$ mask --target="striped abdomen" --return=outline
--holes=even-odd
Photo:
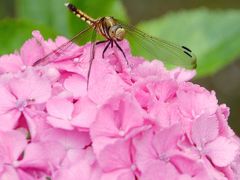
[[[92,26],[93,24],[94,26],[95,20],[86,14],[84,13],[73,5],[74,4],[66,3],[65,6],[74,14],[82,20],[86,22],[87,23]]]

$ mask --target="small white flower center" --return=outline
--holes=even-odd
[[[26,106],[28,105],[27,100],[23,99],[18,99],[16,103],[16,107],[19,111],[23,111]]]
[[[160,155],[159,154],[159,158],[161,161],[168,162],[169,161],[169,157],[165,154],[164,153]]]
[[[75,63],[79,63],[80,62],[80,58],[74,58],[73,61]]]
[[[21,71],[25,71],[27,67],[26,65],[22,65],[21,67]]]
[[[132,164],[130,168],[131,168],[132,171],[135,171],[137,168],[135,164]]]
[[[118,132],[119,136],[124,136],[125,135],[125,131],[123,130],[119,130],[119,134]]]
[[[12,167],[17,167],[19,164],[19,162],[15,160],[16,161],[13,161],[12,165],[14,166]]]

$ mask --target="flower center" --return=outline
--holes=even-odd
[[[118,133],[120,137],[121,136],[124,136],[125,135],[125,131],[120,129]]]
[[[79,63],[80,62],[80,58],[74,58],[73,61],[75,63]]]
[[[135,171],[137,168],[135,164],[132,164],[130,168],[131,168],[132,171]]]
[[[18,99],[16,103],[16,107],[19,111],[23,111],[26,106],[28,105],[27,100],[23,99]]]
[[[24,71],[28,68],[27,67],[26,65],[22,65],[21,67],[21,71]]]
[[[159,154],[159,158],[161,161],[168,162],[169,161],[169,157],[164,153],[160,155]]]

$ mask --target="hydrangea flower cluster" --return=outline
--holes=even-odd
[[[33,38],[25,42],[20,51],[13,54],[0,56],[0,65],[0,180],[74,180],[78,179],[85,180],[173,180],[179,180],[240,179],[240,142],[228,125],[229,108],[225,104],[219,105],[214,93],[188,81],[195,75],[195,71],[189,71],[179,68],[167,70],[161,62],[156,60],[149,62],[139,57],[132,57],[127,40],[120,43],[131,65],[126,63],[122,53],[116,48],[109,48],[102,60],[102,51],[105,45],[98,45],[92,67],[88,90],[87,89],[87,77],[91,44],[80,46],[74,44],[60,56],[54,59],[50,57],[51,63],[43,66],[32,66],[34,62],[68,40],[63,37],[58,37],[55,42],[51,40],[45,41],[38,31],[33,31]]]

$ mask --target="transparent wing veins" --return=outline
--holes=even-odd
[[[188,68],[192,69],[196,68],[196,56],[189,49],[184,46],[179,46],[173,43],[153,37],[139,30],[133,26],[124,24],[125,23],[121,23],[122,26],[126,29],[127,33],[127,37],[129,37],[138,42],[138,46],[139,45],[146,50],[145,51],[154,56],[154,58],[159,58],[163,61],[174,65],[179,65]],[[164,58],[164,54],[168,56]]]
[[[44,65],[49,63],[49,60],[47,59],[55,59],[59,57],[64,54],[65,51],[70,48],[70,46],[74,44],[73,41],[75,41],[77,39],[79,40],[83,38],[92,27],[90,25],[89,27],[83,30],[78,33],[68,41],[65,43],[61,45],[51,52],[43,57],[43,58],[37,60],[33,65],[34,66],[41,65],[39,64]]]

